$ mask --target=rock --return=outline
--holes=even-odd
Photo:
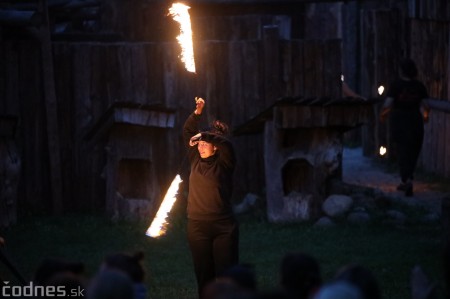
[[[334,194],[330,196],[323,202],[322,207],[323,211],[327,216],[334,217],[338,217],[343,215],[347,213],[350,209],[353,203],[353,199],[350,197],[345,195],[341,195]]]
[[[354,206],[361,207],[365,210],[372,210],[377,208],[377,206],[374,198],[366,195],[365,194],[357,193],[358,194],[351,195],[351,196],[354,201]]]
[[[335,226],[335,223],[328,217],[322,217],[313,225],[316,227],[331,227]]]
[[[282,212],[284,220],[289,221],[308,221],[311,217],[311,204],[313,199],[311,194],[305,194],[297,192],[292,192],[287,196],[283,197],[283,212]]]
[[[431,212],[423,216],[420,221],[423,223],[427,224],[431,224],[438,223],[441,219],[441,217],[436,213]]]
[[[371,219],[369,214],[365,212],[359,211],[353,211],[355,212],[351,212],[347,218],[347,221],[350,223],[355,224],[359,224],[368,223]]]
[[[245,213],[252,209],[252,208],[256,206],[256,205],[259,200],[259,196],[255,194],[251,193],[248,193],[244,198],[240,204],[234,206],[233,209],[236,214],[240,214]]]
[[[374,198],[375,205],[379,208],[382,209],[387,209],[391,207],[392,205],[392,200],[390,197],[383,194],[383,195],[378,196]]]
[[[392,221],[387,221],[390,223],[400,225],[404,224],[406,222],[407,216],[403,213],[399,211],[395,210],[389,210],[386,212],[386,216]]]

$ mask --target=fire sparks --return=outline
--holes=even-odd
[[[384,85],[383,87],[382,85],[378,87],[378,94],[381,96],[383,94],[384,90]]]
[[[146,235],[152,237],[159,237],[165,233],[165,224],[167,223],[166,219],[174,204],[176,200],[176,196],[178,192],[179,185],[182,181],[180,175],[177,174],[166,193],[158,211],[150,226],[146,232]]]
[[[385,155],[387,151],[386,147],[382,146],[381,145],[379,149],[379,153],[382,157],[383,156]]]
[[[181,60],[185,65],[186,70],[190,72],[196,72],[195,66],[194,53],[193,49],[192,34],[191,23],[190,16],[188,10],[190,7],[185,5],[181,3],[174,3],[169,9],[169,13],[173,18],[176,21],[180,24],[180,34],[177,39],[181,47]]]

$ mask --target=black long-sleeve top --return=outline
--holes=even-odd
[[[224,136],[208,132],[201,132],[201,140],[213,144],[217,149],[214,155],[207,158],[201,158],[196,146],[189,146],[189,141],[191,137],[199,133],[199,129],[200,115],[192,113],[185,122],[183,130],[184,141],[188,148],[188,155],[191,166],[189,181],[189,190],[187,210],[187,215],[189,219],[212,221],[232,217],[233,214],[231,201],[232,189],[232,177],[236,161],[234,150],[231,142]]]
[[[411,111],[420,112],[420,108],[423,100],[428,98],[428,93],[426,88],[423,83],[417,80],[408,80],[398,79],[390,85],[385,96],[393,98],[393,102],[392,106],[394,110]]]

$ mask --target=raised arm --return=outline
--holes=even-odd
[[[201,98],[196,98],[198,97],[195,98],[196,104],[196,108],[193,113],[189,116],[185,122],[183,129],[183,136],[184,142],[186,146],[189,146],[189,143],[192,137],[199,133],[199,124],[201,117],[202,112],[205,104],[205,101]]]
[[[382,123],[384,123],[385,122],[387,118],[389,113],[391,112],[393,100],[395,100],[391,97],[387,97],[384,102],[383,106],[382,106],[379,118]]]
[[[230,140],[220,134],[216,134],[207,132],[201,132],[201,140],[213,144],[218,150],[219,154],[219,158],[222,164],[226,167],[233,170],[236,162],[236,158],[233,146]]]

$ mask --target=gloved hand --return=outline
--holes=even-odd
[[[202,114],[203,109],[205,105],[205,100],[199,97],[195,97],[196,107],[196,108],[194,112],[197,116],[198,115]]]
[[[190,138],[189,144],[190,146],[194,146],[197,145],[201,138],[201,133],[199,133]]]

